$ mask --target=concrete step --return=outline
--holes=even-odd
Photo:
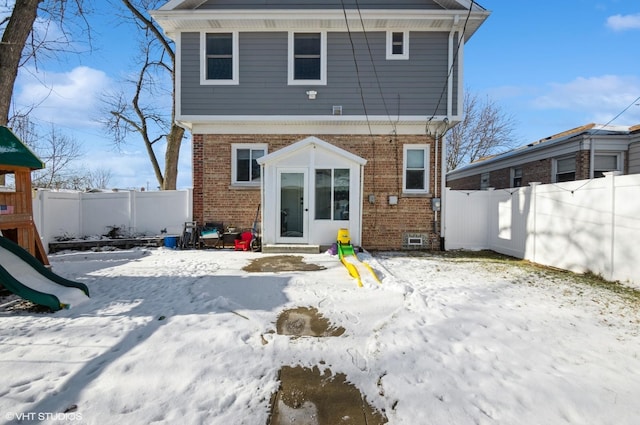
[[[262,253],[292,253],[311,254],[315,254],[320,253],[320,245],[288,244],[274,244],[270,245],[262,245]]]

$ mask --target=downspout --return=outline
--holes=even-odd
[[[446,201],[444,198],[446,187],[446,174],[445,170],[446,158],[445,139],[445,135],[448,130],[448,123],[445,131],[441,137],[442,143],[443,144],[441,152],[441,162],[443,171],[441,178],[441,201],[440,203],[441,207],[440,240],[440,248],[443,252],[445,249],[445,209]]]
[[[446,182],[446,173],[444,170],[444,166],[446,159],[446,150],[444,144],[444,136],[449,128],[450,117],[453,117],[453,78],[448,74],[447,115],[443,121],[444,125],[444,130],[442,131],[438,141],[438,134],[436,130],[435,162],[434,198],[438,198],[438,184],[440,184],[441,194],[444,194]],[[457,14],[454,18],[453,26],[449,34],[448,45],[448,70],[452,70],[454,65],[454,59],[455,55],[454,48],[454,38],[459,29],[460,18]],[[440,217],[440,227],[439,232],[440,246],[440,250],[444,250],[444,231],[445,227],[444,218],[444,201],[441,195],[440,202],[440,208],[438,212],[434,207],[434,231]],[[462,82],[462,71],[458,69],[459,94],[458,108],[460,108],[460,102]],[[439,170],[438,165],[438,158],[443,169],[438,183],[438,176]],[[462,36],[459,36],[458,45],[458,49],[461,49]],[[440,142],[443,145],[439,155]],[[458,64],[462,63],[459,59]]]
[[[453,79],[449,77],[452,75],[448,71],[453,69],[455,52],[454,51],[454,38],[455,34],[458,30],[459,20],[459,15],[454,16],[454,22],[451,30],[449,34],[448,45],[448,64],[447,71],[448,79],[447,83],[448,85],[447,108],[447,117],[453,116]]]
[[[360,198],[359,203],[360,207],[359,216],[359,226],[358,235],[360,242],[360,246],[363,246],[363,237],[362,239],[363,231],[363,221],[364,199],[364,165],[360,165]]]
[[[595,157],[595,147],[593,139],[590,135],[589,137],[590,149],[590,154],[589,175],[589,179],[593,179],[594,177]]]

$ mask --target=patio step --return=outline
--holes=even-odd
[[[262,245],[262,253],[297,253],[316,254],[320,253],[320,246],[318,245],[287,244],[274,244],[270,245]]]

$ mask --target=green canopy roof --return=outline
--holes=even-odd
[[[32,169],[41,169],[46,168],[44,164],[27,146],[20,141],[10,129],[4,126],[0,126],[0,167],[3,165],[7,165],[19,167],[24,167]]]

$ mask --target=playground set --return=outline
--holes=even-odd
[[[81,303],[89,297],[89,291],[85,285],[67,280],[53,273],[49,268],[49,262],[33,219],[31,171],[44,168],[44,163],[5,126],[0,126],[0,175],[14,175],[15,190],[0,191],[0,271],[0,284],[10,291],[37,304],[46,306],[55,311]]]

